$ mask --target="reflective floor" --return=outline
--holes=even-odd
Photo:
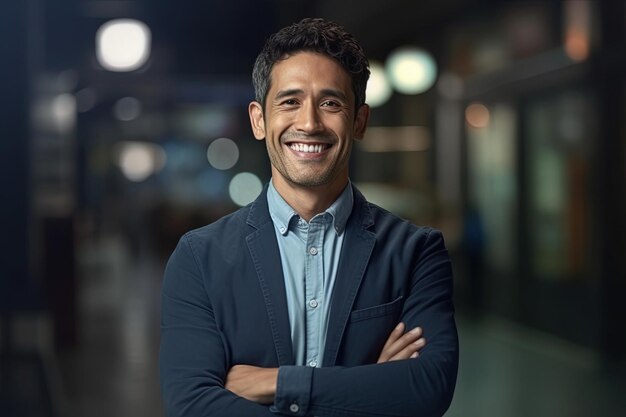
[[[6,404],[0,401],[0,415],[17,416],[108,417],[158,417],[163,415],[159,395],[157,365],[159,334],[159,294],[163,263],[145,258],[138,260],[129,256],[128,248],[117,239],[111,238],[82,248],[79,255],[82,278],[80,289],[80,344],[75,350],[66,352],[55,362],[47,373],[53,399],[49,402],[58,412],[49,413],[25,400],[19,410],[15,406],[6,415]],[[609,416],[626,415],[626,378],[622,369],[611,373],[603,371],[598,357],[592,352],[552,337],[494,318],[470,320],[459,314],[459,326],[461,345],[461,363],[455,397],[447,417],[497,416],[519,417],[578,416]],[[38,379],[37,373],[34,367],[20,374],[23,378]],[[38,381],[25,381],[18,385],[24,389],[36,389]],[[37,395],[22,395],[26,398],[37,398]]]
[[[569,417],[626,415],[626,376],[623,369],[613,369],[610,373],[604,370],[600,358],[592,352],[550,336],[502,321],[488,318],[478,322],[465,321],[461,316],[459,323],[461,346],[461,358],[458,382],[452,406],[446,416],[451,417],[483,416],[534,417],[565,416]]]
[[[163,415],[160,401],[157,360],[159,343],[159,308],[160,286],[163,269],[163,263],[145,256],[130,257],[132,252],[120,239],[108,238],[95,244],[82,247],[79,256],[82,277],[79,306],[82,316],[79,325],[80,342],[77,351],[65,353],[60,359],[61,374],[66,394],[63,416],[78,417],[158,417]]]

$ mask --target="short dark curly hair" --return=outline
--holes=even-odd
[[[309,51],[324,54],[338,61],[351,77],[356,109],[365,103],[365,94],[367,82],[370,74],[368,61],[362,48],[357,42],[355,38],[336,23],[319,18],[306,18],[298,22],[286,27],[269,37],[255,62],[252,75],[255,92],[255,99],[265,108],[266,97],[271,85],[271,70],[276,62],[300,51]]]

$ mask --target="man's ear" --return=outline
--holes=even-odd
[[[354,127],[354,138],[358,140],[363,139],[367,126],[370,114],[370,108],[368,104],[363,104],[357,111]]]
[[[249,104],[248,110],[252,129],[254,136],[257,140],[261,140],[265,139],[266,134],[263,113],[263,109],[261,104],[255,101],[254,101]]]

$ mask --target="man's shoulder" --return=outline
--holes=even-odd
[[[371,202],[364,201],[364,207],[371,222],[371,226],[367,229],[374,235],[376,240],[379,244],[377,246],[379,250],[388,255],[392,253],[407,253],[418,254],[425,253],[430,248],[441,249],[445,249],[445,240],[441,231],[433,227],[424,225],[418,225]]]
[[[204,244],[213,241],[222,241],[225,239],[240,235],[248,230],[247,222],[247,218],[250,211],[250,204],[224,216],[213,222],[198,228],[190,230],[183,235],[182,239],[191,241],[196,244]]]
[[[375,233],[382,233],[389,230],[423,234],[429,234],[432,228],[428,226],[419,226],[404,218],[368,200],[361,192],[358,188],[353,185],[355,204],[355,208],[362,224],[366,227],[371,227]]]
[[[422,235],[427,236],[433,231],[438,232],[430,226],[418,225],[398,215],[393,213],[388,210],[369,201],[365,201],[365,203],[375,229],[378,232],[388,231],[396,233],[402,231],[405,233]]]

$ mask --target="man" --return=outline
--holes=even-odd
[[[362,139],[370,113],[365,101],[365,88],[369,75],[368,64],[360,45],[338,25],[319,19],[305,19],[272,35],[257,59],[253,72],[256,100],[248,106],[254,138],[265,141],[272,168],[272,180],[255,202],[212,224],[184,235],[166,267],[162,301],[161,381],[168,416],[224,416],[247,417],[281,415],[314,416],[441,416],[448,409],[454,389],[458,362],[458,343],[453,314],[451,265],[439,231],[414,226],[367,202],[350,182],[348,164],[354,139]]]

